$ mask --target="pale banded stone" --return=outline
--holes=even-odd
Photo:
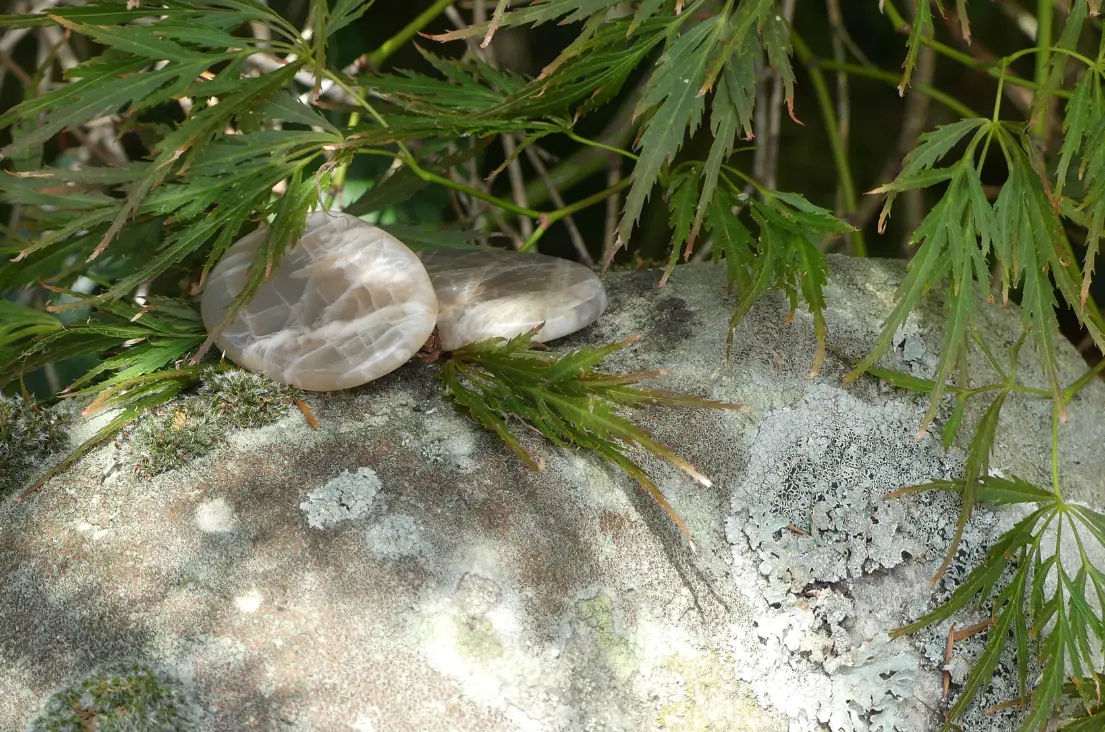
[[[514,337],[543,322],[544,326],[537,335],[538,340],[549,341],[577,331],[595,321],[605,310],[607,303],[606,293],[600,279],[585,266],[571,261],[548,256],[490,249],[475,250],[438,250],[422,252],[420,256],[434,284],[439,304],[438,328],[442,349],[452,350],[488,337]]]
[[[245,368],[306,390],[328,391],[353,387],[378,378],[403,364],[424,345],[437,324],[442,349],[449,351],[490,336],[512,337],[545,323],[537,338],[545,342],[575,332],[597,319],[607,307],[606,295],[600,279],[583,265],[547,256],[486,249],[427,251],[417,256],[389,233],[347,214],[311,213],[300,241],[288,249],[278,269],[214,341],[231,360]],[[247,281],[248,270],[267,230],[263,227],[234,243],[210,274],[200,305],[205,327],[216,328]]]
[[[215,340],[228,357],[240,366],[303,389],[321,391],[349,388],[374,380],[401,366],[425,344],[437,321],[438,304],[430,278],[414,253],[389,234],[350,215],[315,213],[308,216],[303,237],[287,251],[278,269]],[[209,331],[219,324],[247,281],[247,271],[266,232],[263,227],[233,244],[210,274],[201,302],[202,319]]]

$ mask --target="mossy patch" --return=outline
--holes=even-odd
[[[99,732],[191,732],[199,729],[200,710],[181,683],[168,674],[143,663],[125,661],[107,664],[61,689],[51,696],[42,710],[27,726],[27,732],[85,732],[90,729]]]
[[[130,432],[129,444],[137,472],[150,476],[180,468],[225,442],[227,430],[261,427],[275,422],[288,411],[300,390],[273,381],[262,375],[236,369],[216,372],[206,377],[194,393],[172,402],[144,416]]]
[[[284,415],[301,392],[296,388],[278,383],[260,374],[235,369],[218,372],[204,379],[196,394],[196,400],[213,410],[216,414],[216,419],[224,428],[255,428],[274,423]]]
[[[145,416],[130,434],[130,445],[135,461],[135,471],[150,476],[182,467],[190,461],[206,453],[225,439],[225,434],[209,413],[200,411],[194,400],[185,399]]]
[[[68,417],[57,410],[48,410],[19,395],[11,396],[0,394],[0,494],[21,485],[34,473],[45,458],[63,446],[66,438]]]

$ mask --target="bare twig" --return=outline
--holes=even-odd
[[[754,177],[761,181],[766,189],[773,190],[777,187],[777,179],[779,136],[784,98],[784,86],[781,76],[776,72],[772,71],[769,77],[773,83],[769,101],[765,104],[765,95],[761,95],[765,85],[762,81],[757,86],[757,105],[764,113],[756,116],[760,119],[766,118],[763,125],[756,125],[756,135],[759,142],[754,161]],[[795,0],[783,0],[782,13],[788,25],[792,23],[795,10]]]
[[[550,178],[546,167],[540,156],[538,149],[531,145],[524,149],[527,157],[537,173],[545,183],[553,202],[557,208],[563,208],[567,205]],[[571,216],[567,216],[564,220],[569,236],[581,262],[589,267],[594,264],[582,235]],[[613,201],[617,206],[618,196],[613,196],[607,201]]]
[[[958,42],[959,47],[977,60],[989,63],[999,61],[1000,57],[990,51],[975,38],[968,39],[963,36],[961,21],[959,16],[954,7],[949,7],[941,18],[948,31]],[[1031,110],[1033,101],[1033,93],[1031,89],[1007,83],[1002,88],[1005,95],[1022,113],[1026,114]],[[1007,68],[1005,73],[1009,76],[1016,76]]]
[[[622,198],[622,195],[614,195],[607,199],[605,205],[605,222],[603,230],[603,252],[609,252],[614,251]],[[609,189],[621,181],[621,158],[614,158],[607,172],[607,186]]]
[[[840,136],[844,149],[848,149],[850,130],[850,100],[848,74],[840,70],[836,75],[837,89],[837,116]],[[842,65],[845,61],[845,39],[848,35],[843,19],[840,8],[839,0],[826,0],[828,14],[831,33],[831,41],[834,60]],[[845,196],[843,186],[838,185],[836,199],[836,212],[839,217],[845,210]]]
[[[529,207],[527,202],[524,176],[519,162],[515,155],[517,148],[515,137],[510,134],[502,134],[500,140],[506,157],[510,162],[506,165],[513,199],[517,205],[525,208]],[[533,221],[527,217],[520,217],[519,226],[524,242],[533,232]]]
[[[881,183],[893,180],[901,170],[902,161],[907,153],[915,147],[917,139],[927,126],[931,99],[915,89],[931,83],[935,73],[936,53],[930,48],[922,46],[919,50],[913,84],[907,94],[897,143],[880,172],[877,181]],[[923,192],[910,190],[905,196],[905,214],[904,231],[913,232],[923,216]],[[859,229],[863,229],[882,206],[882,198],[877,196],[866,196],[862,200],[852,223]],[[908,255],[908,234],[902,242],[902,251]]]
[[[1035,43],[1038,29],[1038,22],[1036,16],[1030,11],[1018,4],[1009,0],[1000,0],[994,4],[1012,20],[1028,39]],[[1059,5],[1061,9],[1063,5],[1061,2]]]

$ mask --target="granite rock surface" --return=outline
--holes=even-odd
[[[743,730],[749,732],[933,732],[948,705],[941,691],[947,624],[893,641],[885,633],[931,608],[1019,512],[983,507],[970,523],[947,583],[927,584],[953,534],[959,503],[947,494],[887,500],[883,496],[907,483],[959,474],[963,444],[945,452],[934,438],[914,439],[925,401],[867,377],[845,387],[846,364],[831,355],[818,378],[808,379],[813,343],[811,320],[802,312],[786,327],[786,303],[777,293],[764,297],[737,331],[731,361],[722,360],[731,307],[720,267],[682,266],[661,291],[656,272],[612,273],[606,278],[610,309],[596,324],[562,342],[564,347],[644,335],[642,342],[617,355],[617,369],[670,369],[658,385],[748,405],[748,413],[646,410],[638,415],[646,427],[714,480],[709,490],[660,463],[645,463],[694,533],[700,551],[692,555],[669,520],[624,476],[585,454],[554,449],[525,434],[523,440],[547,460],[544,473],[532,474],[492,436],[457,416],[441,395],[433,365],[411,363],[360,389],[305,397],[321,426],[316,433],[296,411],[269,427],[233,433],[228,444],[178,470],[145,480],[134,474],[123,445],[103,445],[27,501],[0,500],[0,730],[20,730],[55,693],[103,665],[135,659],[181,678],[206,730],[472,730]],[[872,346],[904,270],[900,263],[832,257],[827,316],[833,348],[856,356]],[[1061,435],[1064,484],[1070,498],[1101,508],[1105,386],[1095,381],[1076,398]],[[1036,481],[1047,481],[1049,404],[1017,397],[1004,410],[992,467]],[[938,310],[909,319],[885,365],[926,376],[935,366],[942,331]],[[980,709],[1016,696],[1012,658],[1004,658],[1002,676],[964,723],[966,732],[1013,730],[1016,709],[985,716]],[[983,305],[985,336],[996,350],[1016,339],[1017,312]],[[980,651],[977,637],[957,645],[953,677]],[[1071,378],[1083,369],[1076,353],[1064,345],[1062,365]],[[1031,384],[1041,378],[1027,348],[1020,371]],[[76,431],[74,440],[90,433],[106,416]],[[960,626],[980,619],[964,612]]]

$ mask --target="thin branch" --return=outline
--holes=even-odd
[[[605,207],[605,221],[603,231],[603,252],[614,251],[615,241],[622,204],[620,195],[614,195],[607,199]],[[613,160],[607,172],[607,187],[612,188],[622,181],[620,160]]]
[[[927,126],[930,107],[930,97],[920,92],[921,88],[931,83],[935,73],[936,55],[932,49],[924,47],[918,53],[915,77],[918,83],[912,84],[907,93],[897,143],[878,175],[877,181],[881,183],[892,180],[899,174],[904,156],[916,146],[917,140]],[[864,229],[883,204],[879,196],[865,196],[854,217],[853,225],[860,229]],[[916,202],[909,202],[907,198],[905,232],[911,232],[915,230]]]
[[[524,149],[528,159],[547,187],[554,204],[559,208],[566,208],[564,200],[549,177],[548,171],[537,150],[532,145]],[[582,235],[571,216],[566,216],[564,222],[573,245],[579,257],[581,263],[591,267],[594,263]],[[618,201],[618,196],[612,196],[606,201],[613,201],[616,205]],[[614,181],[611,186],[618,182]]]

